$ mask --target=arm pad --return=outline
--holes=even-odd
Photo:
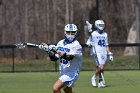
[[[53,61],[57,61],[59,58],[58,54],[54,53],[54,55],[49,55],[50,60]]]
[[[69,61],[70,59],[71,61],[74,57],[74,55],[67,55],[65,52],[63,56],[60,57],[62,58]]]

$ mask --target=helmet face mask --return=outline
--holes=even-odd
[[[102,30],[100,31],[104,30],[105,26],[105,24],[103,20],[96,20],[95,23],[95,27],[100,30]]]
[[[67,24],[65,27],[65,39],[69,41],[70,42],[74,41],[76,37],[77,31],[78,30],[76,25],[74,24]]]

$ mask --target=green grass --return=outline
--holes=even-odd
[[[76,83],[75,82],[75,86],[73,89],[74,93],[139,93],[140,89],[140,76],[139,71],[105,71],[105,77],[107,85],[107,87],[105,88],[96,88],[91,86],[91,84],[90,80],[94,72],[90,71],[82,71]],[[0,93],[53,93],[51,89],[53,84],[57,79],[59,75],[58,72],[46,72],[40,73],[38,72],[34,73],[29,72],[27,73],[0,73]]]
[[[125,70],[132,69],[130,70],[139,69],[139,57],[137,56],[114,56],[114,61],[112,62],[107,61],[105,69],[108,70]],[[89,57],[85,57],[84,55],[82,63],[82,70],[95,70],[96,68],[96,67],[94,63],[93,58],[88,56]]]
[[[57,61],[55,64],[55,62],[53,62],[48,59],[40,60],[42,59],[34,60],[36,59],[32,60],[34,59],[30,60],[25,60],[21,62],[20,61],[22,60],[16,60],[15,64],[14,65],[14,71],[25,71],[29,72],[36,71],[53,71],[58,70],[58,65]],[[113,63],[108,62],[106,65],[105,69],[108,70],[126,70],[131,69],[129,70],[135,69],[139,69],[139,57],[137,56],[114,56],[114,60]],[[82,65],[82,70],[95,70],[96,66],[95,65],[92,57],[88,56],[83,56]],[[11,63],[0,63],[0,69],[1,73],[3,71],[11,71],[13,70],[13,66],[12,61],[11,59]],[[57,66],[56,65],[56,64],[57,62]],[[56,68],[55,70],[55,66]]]

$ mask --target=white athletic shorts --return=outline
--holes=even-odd
[[[59,77],[59,81],[60,79],[63,83],[64,81],[64,85],[69,87],[73,87],[75,82],[77,79],[79,75],[79,72],[73,73],[68,72],[64,74],[63,74]]]
[[[105,64],[107,60],[107,55],[106,54],[98,53],[96,54],[98,55],[94,54],[93,53],[93,57],[96,65],[98,66],[100,64]]]

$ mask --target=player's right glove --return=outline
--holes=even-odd
[[[91,24],[87,21],[86,20],[86,24],[87,26],[88,32],[92,32],[92,24]]]
[[[108,55],[109,60],[112,62],[113,62],[113,53],[111,52],[109,52]]]
[[[48,53],[51,61],[55,61],[56,62],[60,57],[60,56],[57,52],[57,47],[54,45],[49,45],[49,49]]]
[[[47,52],[48,52],[49,48],[49,47],[46,43],[42,43],[38,46],[39,48],[40,49],[41,49]]]

